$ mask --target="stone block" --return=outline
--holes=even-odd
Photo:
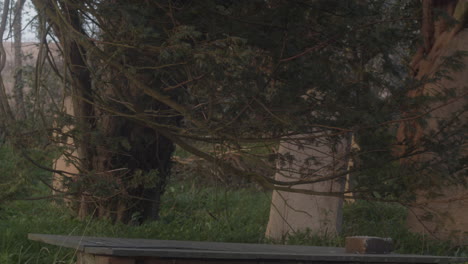
[[[387,254],[391,252],[393,248],[392,238],[385,238],[365,236],[354,236],[352,237],[347,237],[345,243],[345,247],[346,253],[365,254]]]

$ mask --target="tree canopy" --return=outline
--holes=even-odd
[[[44,52],[38,65],[37,90],[50,88],[40,78],[41,69],[47,64],[62,81],[61,93],[72,97],[74,117],[58,118],[52,123],[52,112],[65,116],[59,107],[51,110],[50,116],[33,115],[31,128],[42,131],[43,139],[51,138],[51,131],[62,135],[53,138],[63,143],[58,149],[78,153],[68,157],[69,162],[75,164],[80,173],[54,172],[67,176],[68,191],[80,200],[77,210],[86,215],[97,210],[103,215],[126,221],[136,212],[143,212],[143,218],[157,218],[159,199],[170,171],[170,159],[176,145],[227,170],[256,181],[263,187],[296,192],[344,197],[352,193],[361,199],[398,200],[417,179],[409,167],[404,170],[397,165],[398,159],[419,154],[408,150],[395,155],[395,146],[403,142],[396,142],[395,132],[401,119],[416,118],[423,121],[425,114],[402,116],[402,109],[442,99],[424,96],[409,98],[407,93],[434,79],[415,79],[410,72],[409,61],[420,41],[420,3],[416,1],[284,1],[280,0],[218,1],[214,0],[140,1],[112,0],[101,1],[53,0],[33,0],[40,19],[38,25]],[[293,157],[273,153],[263,156],[250,152],[249,147],[262,145],[275,149],[281,140],[292,136],[312,143],[321,137],[336,140],[354,134],[361,150],[351,154],[359,161],[353,170],[356,176],[353,189],[347,192],[309,192],[296,187],[302,184],[330,180],[322,175],[305,174],[300,181],[281,182],[254,170],[243,170],[200,147],[197,142],[220,146],[226,150],[238,152],[264,166],[272,166],[271,158],[291,162]],[[417,148],[422,152],[452,150],[460,141],[447,142],[444,149],[428,141],[427,148]],[[447,60],[447,71],[460,68],[460,54]],[[57,46],[64,66],[59,66],[51,49]],[[466,179],[458,174],[447,173],[458,182]],[[74,140],[72,147],[65,144],[68,136]],[[65,132],[59,128],[70,125],[74,128]],[[5,108],[2,117],[11,116]],[[333,177],[344,177],[349,170]],[[21,146],[23,142],[17,139],[15,144]],[[307,162],[315,162],[313,156]]]

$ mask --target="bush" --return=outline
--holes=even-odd
[[[25,193],[29,186],[27,183],[24,169],[22,159],[10,148],[6,146],[2,146],[0,149],[0,202],[14,198],[20,196]]]
[[[378,202],[357,201],[354,203],[344,205],[343,220],[343,227],[342,234],[338,237],[322,237],[312,234],[308,231],[295,234],[287,239],[286,243],[290,244],[324,246],[335,246],[344,247],[345,241],[345,237],[363,235],[368,236],[389,237],[393,239],[395,252],[405,254],[440,255],[448,255],[464,257],[468,256],[468,247],[453,246],[449,242],[436,240],[423,235],[410,232],[406,227],[406,222],[407,210],[403,205]]]

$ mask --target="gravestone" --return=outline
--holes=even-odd
[[[64,142],[58,144],[62,146],[66,145],[66,149],[60,157],[54,161],[53,170],[67,172],[65,173],[53,173],[53,185],[54,189],[52,193],[57,194],[68,191],[67,187],[63,184],[68,180],[64,177],[70,177],[72,178],[74,174],[78,174],[79,172],[78,168],[75,165],[77,161],[78,155],[77,151],[74,145],[73,137],[67,137]],[[67,114],[73,116],[74,112],[71,97],[66,97],[63,102],[63,111]],[[61,133],[65,134],[74,128],[71,126],[65,126],[61,128]],[[53,136],[60,137],[56,132]],[[66,198],[64,202],[68,202]]]
[[[319,138],[312,142],[301,140],[296,137],[281,142],[278,152],[280,156],[277,163],[277,170],[274,180],[288,182],[302,180],[319,180],[325,177],[336,177],[329,180],[322,180],[317,182],[293,186],[293,188],[319,192],[343,192],[345,186],[346,168],[348,164],[349,140],[342,138],[333,140],[329,138]],[[273,190],[269,221],[266,232],[267,237],[277,240],[283,239],[287,236],[299,232],[304,232],[308,230],[314,234],[323,235],[335,235],[341,230],[343,198],[339,197],[304,194]],[[307,135],[301,135],[298,137],[307,137]]]

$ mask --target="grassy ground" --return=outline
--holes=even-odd
[[[69,250],[26,240],[27,233],[37,233],[145,238],[165,239],[219,241],[261,243],[272,243],[272,241],[266,241],[263,236],[267,220],[269,207],[269,195],[255,189],[244,189],[230,190],[212,187],[200,188],[192,184],[176,182],[170,185],[165,196],[160,220],[138,226],[126,226],[119,224],[112,224],[106,221],[77,221],[64,210],[46,201],[16,201],[3,206],[0,212],[0,263],[5,264],[32,263],[72,263],[74,252]],[[292,244],[342,246],[346,235],[374,235],[394,238],[398,252],[407,253],[466,256],[468,252],[467,248],[455,248],[446,243],[432,241],[424,237],[409,233],[404,227],[405,210],[399,206],[360,202],[352,205],[347,205],[344,214],[345,221],[343,235],[337,238],[316,237],[307,233],[295,234],[285,243]]]
[[[263,241],[263,235],[268,214],[268,198],[266,194],[255,190],[241,189],[233,191],[218,189],[211,187],[200,190],[194,188],[190,185],[170,184],[165,196],[160,220],[138,226],[127,226],[120,224],[113,224],[107,221],[94,221],[90,220],[82,222],[76,220],[65,209],[57,207],[46,201],[19,201],[10,203],[2,207],[0,211],[0,264],[27,263],[70,263],[74,252],[35,242],[31,242],[26,239],[28,233],[36,233],[122,237],[188,240],[222,241],[259,243]]]
[[[468,256],[468,248],[453,247],[448,243],[434,241],[422,236],[410,233],[404,226],[406,211],[401,206],[366,202],[358,202],[344,207],[344,217],[343,234],[337,238],[313,236],[307,232],[293,235],[286,241],[269,241],[264,238],[264,234],[269,212],[270,194],[246,185],[237,188],[227,187],[222,184],[211,183],[193,177],[193,173],[176,170],[179,174],[169,185],[163,198],[160,220],[137,226],[127,226],[120,224],[113,224],[104,220],[97,220],[78,221],[65,209],[57,206],[46,200],[5,202],[0,203],[0,264],[34,264],[73,263],[74,251],[27,240],[27,233],[38,233],[72,235],[82,235],[141,238],[258,243],[280,243],[325,246],[344,246],[344,237],[352,235],[369,235],[394,238],[397,252],[422,254]],[[26,168],[22,162],[14,162],[14,157],[5,152],[0,151],[0,174],[7,179],[13,179],[18,175],[7,175],[12,171],[32,172],[35,168]],[[20,196],[29,195],[33,190],[37,194],[48,194],[47,190],[34,187],[19,190],[16,185],[10,185],[4,190],[12,190]],[[42,186],[37,182],[30,182],[26,176],[24,182],[30,186]]]

